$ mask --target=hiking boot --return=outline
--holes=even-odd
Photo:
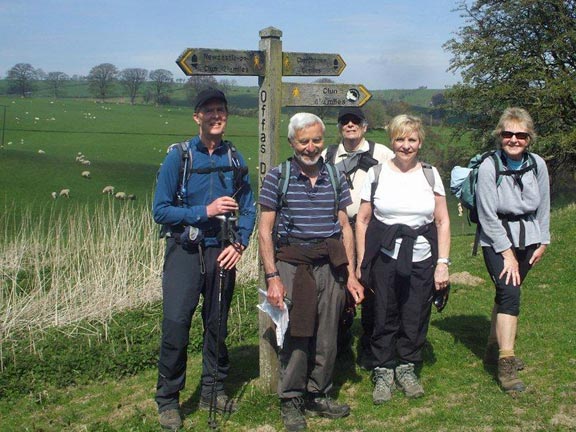
[[[178,409],[168,409],[159,413],[159,422],[162,428],[167,430],[174,431],[178,431],[182,426],[182,420]]]
[[[507,392],[523,392],[526,388],[523,382],[518,378],[516,373],[517,371],[516,365],[514,357],[505,357],[498,360],[498,380],[503,390]]]
[[[407,363],[396,366],[395,371],[395,376],[398,387],[400,387],[408,398],[415,398],[420,397],[424,395],[424,390],[417,377],[414,370],[414,363]]]
[[[487,344],[484,355],[483,360],[484,365],[493,366],[498,364],[499,354],[499,348],[497,343],[490,343],[492,344]],[[513,357],[516,365],[516,370],[520,371],[524,369],[525,365],[523,361],[518,357]]]
[[[324,417],[334,419],[345,417],[350,414],[350,407],[346,404],[338,404],[327,396],[313,396],[306,400],[305,407],[305,412],[307,415]]]
[[[374,368],[373,375],[372,379],[375,385],[372,395],[374,404],[378,405],[390,400],[392,397],[392,393],[394,386],[394,370],[389,368]]]
[[[221,395],[217,395],[214,408],[216,412],[223,413],[235,413],[238,409],[237,403],[233,400],[228,398],[228,396],[224,394],[219,394]],[[209,411],[211,403],[211,396],[201,396],[199,404],[199,410]]]
[[[304,416],[303,407],[304,403],[302,397],[291,398],[281,399],[280,403],[282,420],[287,431],[299,431],[304,430],[308,427]]]

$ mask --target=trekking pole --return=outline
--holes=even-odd
[[[222,295],[227,281],[228,271],[224,267],[220,267],[219,271],[218,304],[218,317],[216,341],[215,357],[216,359],[213,369],[213,381],[212,385],[208,423],[209,427],[214,430],[218,429],[218,425],[216,419],[217,404],[216,383],[218,375],[219,363],[220,339],[222,320]],[[220,221],[221,228],[220,232],[221,240],[221,247],[223,251],[226,248],[230,242],[230,221],[236,218],[226,215],[220,215],[216,216]]]

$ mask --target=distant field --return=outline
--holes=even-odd
[[[137,200],[129,205],[150,205],[157,171],[169,144],[187,139],[198,132],[192,120],[192,109],[184,107],[171,107],[114,103],[97,103],[88,99],[23,98],[0,96],[0,105],[6,106],[6,123],[4,127],[4,148],[0,148],[0,208],[31,208],[34,214],[47,207],[63,210],[75,205],[91,205],[107,198],[100,193],[105,186],[113,185],[116,190],[137,195]],[[256,173],[258,162],[257,119],[231,115],[225,137],[234,143],[245,157],[252,173]],[[444,148],[451,139],[449,129],[435,127],[429,134],[430,147]],[[291,154],[286,138],[287,116],[283,116],[281,129],[280,156],[285,159]],[[334,119],[327,119],[326,144],[337,142],[337,129]],[[369,131],[368,138],[379,142],[389,143],[385,131]],[[65,188],[71,189],[70,198],[53,201],[50,195]],[[87,168],[74,160],[80,151],[92,163]],[[91,180],[83,179],[80,174],[85,170],[91,171]],[[257,176],[252,175],[252,186],[257,192]],[[460,233],[470,232],[470,227],[461,226]],[[455,214],[457,205],[451,200],[451,210]]]

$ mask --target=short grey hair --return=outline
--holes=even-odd
[[[320,124],[322,129],[322,134],[326,133],[325,132],[325,125],[320,117],[319,117],[314,114],[306,112],[300,112],[293,115],[290,119],[288,127],[288,139],[291,143],[296,134],[296,132],[300,130],[316,124]]]

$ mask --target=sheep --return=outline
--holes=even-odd
[[[92,178],[91,177],[91,175],[90,171],[83,171],[81,174],[82,177],[88,179]]]
[[[113,195],[114,193],[114,186],[108,185],[103,188],[102,193],[103,194]]]
[[[82,155],[78,155],[80,156],[76,156],[75,160],[77,161],[75,162],[82,162],[84,160],[84,156]]]
[[[64,197],[69,198],[70,190],[71,189],[63,189],[59,192],[59,196],[62,197]]]
[[[127,196],[125,192],[117,192],[114,196],[116,199],[121,200],[126,200],[127,198]]]
[[[82,160],[80,161],[82,165],[89,166],[91,165],[91,162],[88,160]]]
[[[54,191],[50,193],[52,194],[51,195],[52,199],[57,199],[58,194]]]
[[[134,194],[128,194],[126,198],[128,200],[136,200],[136,195]]]
[[[39,149],[38,152],[38,154],[45,154],[45,151],[41,149]]]

